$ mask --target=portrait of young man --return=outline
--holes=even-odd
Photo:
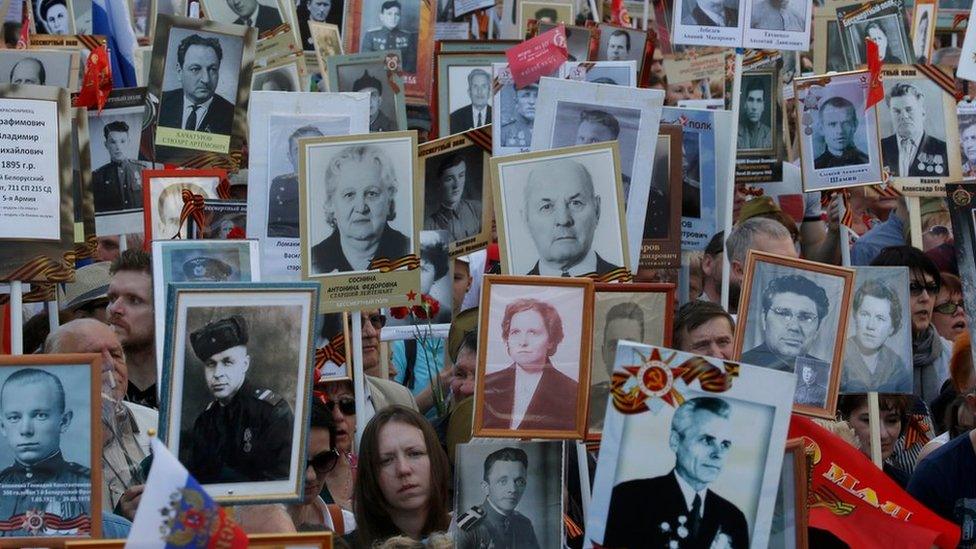
[[[853,166],[867,164],[870,160],[868,155],[858,147],[855,141],[855,137],[859,132],[863,134],[863,129],[859,127],[858,115],[854,104],[845,97],[837,95],[828,97],[822,101],[819,110],[819,125],[814,128],[814,136],[816,140],[818,128],[825,147],[824,152],[815,158],[814,163],[814,169],[822,169]]]
[[[492,122],[492,109],[489,103],[491,98],[491,82],[490,69],[479,67],[470,71],[467,75],[467,95],[470,103],[451,112],[450,117],[450,130],[452,134],[462,132],[472,128],[483,126]],[[461,83],[451,83],[457,85]]]
[[[798,404],[816,407],[824,407],[827,399],[827,385],[829,377],[829,370],[822,369],[822,362],[798,358],[796,364],[798,380],[794,394],[794,402]]]
[[[404,19],[403,6],[399,0],[386,0],[379,4],[377,19],[380,25],[364,32],[362,37],[359,52],[371,52],[393,50],[400,50],[403,71],[410,74],[417,73],[418,28],[407,28],[402,24]],[[419,3],[408,3],[409,9],[419,10]]]
[[[324,135],[319,129],[312,125],[308,125],[296,129],[289,137],[288,157],[292,171],[275,176],[269,188],[267,229],[269,237],[288,238],[299,238],[299,215],[300,211],[298,181],[299,158],[298,145],[298,140],[302,138],[315,137],[320,137]]]
[[[618,29],[611,32],[607,42],[605,60],[612,61],[621,61],[629,59],[631,44],[630,35],[624,30]]]
[[[443,230],[449,233],[451,242],[457,242],[481,233],[482,227],[483,204],[481,199],[483,187],[483,154],[478,146],[470,146],[456,152],[431,158],[427,162],[428,168],[434,169],[426,175],[425,196],[429,197],[424,222],[424,230]]]
[[[881,148],[884,165],[893,176],[908,177],[939,177],[948,175],[948,149],[945,141],[934,136],[930,131],[944,122],[941,112],[928,113],[926,107],[926,97],[918,85],[907,82],[897,82],[886,91],[885,102],[886,108],[894,133],[881,138]],[[941,90],[935,87],[935,93],[942,94]]]
[[[769,149],[773,148],[773,139],[770,125],[774,106],[770,92],[773,81],[765,75],[752,75],[744,78],[740,109],[741,114],[738,128],[737,143],[737,150]]]
[[[397,125],[392,115],[387,110],[393,101],[384,101],[384,96],[392,93],[388,85],[385,90],[380,78],[385,76],[385,68],[361,68],[361,74],[352,81],[351,88],[345,89],[343,83],[350,78],[344,78],[348,73],[355,71],[358,75],[360,67],[339,67],[340,79],[340,91],[348,91],[370,93],[370,121],[369,128],[370,132],[388,132],[397,130]]]
[[[143,207],[142,165],[129,156],[137,151],[139,128],[131,128],[125,120],[115,120],[103,125],[104,148],[109,160],[92,172],[92,191],[95,203],[95,211],[100,213],[123,210],[137,209]]]
[[[685,25],[720,27],[738,27],[738,7],[729,7],[725,0],[683,0],[681,23]]]
[[[530,519],[517,510],[530,480],[529,469],[530,465],[527,453],[522,448],[504,447],[489,454],[484,460],[482,488],[485,498],[482,504],[471,507],[458,518],[459,533],[457,539],[457,549],[478,549],[486,547],[501,547],[539,549],[540,545]]]
[[[631,302],[617,303],[607,309],[604,315],[600,315],[600,293],[598,292],[595,323],[602,323],[602,340],[594,343],[594,351],[599,348],[599,354],[593,352],[600,362],[595,362],[593,372],[596,373],[601,361],[607,380],[592,384],[590,391],[590,401],[588,423],[590,429],[602,430],[606,411],[606,405],[610,392],[610,379],[613,372],[618,341],[625,340],[645,343],[645,312],[637,303]]]
[[[225,61],[222,40],[211,33],[197,31],[182,38],[175,51],[175,73],[181,87],[163,91],[159,109],[158,126],[224,135],[230,135],[234,116],[234,102],[217,93],[218,83],[224,74],[236,78],[238,68],[232,68],[233,60],[227,59],[227,67],[222,70],[222,65]],[[172,64],[173,57],[171,46],[167,61]]]
[[[638,72],[644,55],[646,35],[643,31],[616,27],[608,24],[601,24],[599,44],[596,59],[600,61],[624,61],[633,60],[637,62]],[[580,62],[586,59],[581,57]]]

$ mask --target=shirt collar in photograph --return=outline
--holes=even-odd
[[[704,513],[704,507],[707,488],[704,488],[697,492],[682,478],[675,469],[674,475],[677,480],[689,513],[693,506],[694,499],[696,494],[700,497],[700,517],[703,517]]]
[[[513,403],[511,427],[516,429],[523,420],[543,374],[545,368],[540,369],[538,372],[530,372],[526,370],[520,365],[517,364],[515,376],[515,395]],[[551,367],[548,363],[545,367]]]
[[[591,249],[584,257],[582,261],[566,269],[570,276],[582,276],[597,271],[597,259],[595,251]],[[558,268],[547,263],[540,258],[539,263],[539,274],[543,276],[563,276],[564,269]]]
[[[196,111],[196,126],[193,131],[195,131],[199,128],[208,111],[214,99],[213,94],[208,100],[200,104],[199,107]],[[181,128],[185,128],[187,119],[192,111],[193,113],[192,107],[196,105],[192,102],[184,94],[184,108]]]
[[[719,12],[714,12],[707,9],[699,4],[699,9],[704,13],[711,19],[722,26],[725,26],[729,23],[725,21],[724,10]]]
[[[487,104],[480,109],[472,104],[472,115],[473,119],[472,122],[477,128],[479,119],[480,116],[481,124],[482,125],[489,123],[487,119],[486,113],[487,109]]]

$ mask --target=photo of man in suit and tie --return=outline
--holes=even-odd
[[[492,109],[489,103],[491,96],[491,78],[489,72],[484,68],[478,67],[470,71],[467,76],[467,93],[470,103],[451,112],[450,117],[450,130],[452,134],[462,132],[472,128],[483,126],[492,122]]]
[[[236,17],[233,21],[233,24],[248,26],[257,28],[259,33],[264,33],[273,29],[282,24],[282,20],[277,8],[270,6],[261,4],[256,0],[225,0],[228,7],[232,10]]]
[[[611,496],[602,546],[607,548],[628,547],[664,548],[673,547],[729,547],[736,549],[749,547],[749,527],[744,514],[738,506],[709,488],[722,473],[733,445],[733,408],[727,400],[715,397],[698,397],[687,400],[676,409],[671,421],[668,444],[675,457],[674,469],[662,476],[625,481],[615,486]],[[649,497],[654,497],[655,505],[646,505]]]
[[[889,169],[892,175],[902,177],[940,177],[948,175],[947,142],[933,135],[929,130],[934,130],[944,121],[938,116],[929,117],[926,107],[926,96],[915,84],[907,82],[897,82],[886,93],[885,102],[894,133],[882,138],[881,145],[884,166]],[[936,90],[936,97],[941,97],[941,90]]]
[[[180,41],[176,51],[176,75],[181,87],[163,91],[160,104],[158,126],[230,136],[234,117],[234,102],[227,99],[216,93],[221,76],[229,76],[236,71],[231,69],[232,62],[222,73],[221,65],[224,57],[224,50],[219,39],[209,33],[197,32],[186,36]]]

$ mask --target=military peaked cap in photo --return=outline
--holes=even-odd
[[[191,281],[223,281],[230,277],[232,270],[230,266],[224,262],[213,258],[205,257],[196,257],[183,263],[183,272],[186,278]]]
[[[195,353],[201,361],[205,361],[215,354],[239,345],[246,345],[248,341],[248,334],[247,323],[243,317],[238,314],[233,316],[212,322],[200,329],[190,334],[190,341]]]

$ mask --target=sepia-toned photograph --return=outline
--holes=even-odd
[[[317,285],[309,283],[253,283],[224,283],[204,286],[182,283],[170,284],[171,322],[167,323],[164,368],[161,379],[163,414],[160,418],[160,437],[215,500],[228,502],[277,501],[298,498],[305,465],[305,433],[313,365],[311,329],[314,321]]]
[[[491,159],[493,190],[497,227],[503,273],[549,276],[592,277],[602,281],[630,270],[616,142],[609,142]]]
[[[482,437],[582,439],[586,428],[585,411],[589,388],[590,352],[591,340],[583,335],[590,333],[592,317],[593,282],[582,278],[516,277],[489,275],[484,278],[481,302],[478,347],[478,371],[475,383],[475,403],[474,436]]]
[[[634,547],[766,547],[775,498],[760,495],[776,493],[790,416],[793,375],[628,341],[618,344],[613,375],[613,397],[608,406],[586,525],[587,539],[607,548]],[[654,494],[655,505],[646,505],[649,494]]]
[[[910,357],[912,352],[911,312],[909,271],[907,267],[857,267],[855,285],[848,321],[848,338],[844,348],[843,369],[840,387],[840,393],[911,393],[913,389],[913,371],[911,362],[902,357]]]
[[[354,54],[345,56],[336,56],[329,59],[328,67],[329,89],[336,92],[360,92],[370,94],[370,132],[388,132],[406,130],[406,111],[402,82],[395,70],[390,70],[383,54],[376,55]]]
[[[208,19],[225,24],[241,25],[256,28],[259,35],[268,34],[272,30],[287,21],[287,16],[283,14],[278,0],[200,0]]]
[[[486,547],[503,547],[536,548],[557,546],[561,544],[563,520],[563,441],[535,441],[499,440],[468,442],[457,447],[454,494],[458,528],[454,538],[457,549],[480,549]]]
[[[188,229],[182,214],[185,204],[196,196],[212,199],[220,198],[217,189],[225,174],[224,170],[144,170],[143,200],[145,224],[144,231],[146,244],[154,240],[184,239],[188,238]]]
[[[556,24],[560,23],[571,24],[575,21],[576,5],[570,1],[550,0],[524,0],[517,3],[518,17],[518,37],[526,37],[528,30],[529,21],[533,20],[539,23]]]
[[[79,69],[80,55],[78,51],[62,50],[25,50],[5,49],[0,51],[0,84],[33,85],[43,85],[61,87],[71,90],[77,90],[79,83]]]

